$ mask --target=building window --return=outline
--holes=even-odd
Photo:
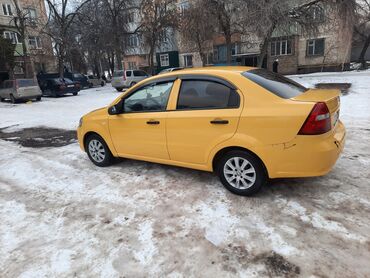
[[[186,11],[189,7],[189,3],[190,2],[187,1],[183,2],[178,5],[178,9],[181,16],[185,16]]]
[[[160,39],[163,43],[167,43],[168,41],[167,31],[165,30],[163,30],[160,34]]]
[[[128,68],[129,70],[133,70],[136,69],[136,62],[128,62]]]
[[[12,44],[21,44],[21,41],[18,34],[16,32],[8,31],[4,31],[3,36],[5,39],[9,39],[10,40]]]
[[[315,5],[317,6],[310,7],[308,11],[308,15],[309,19],[310,19],[316,22],[323,22],[325,14],[324,15],[324,10],[321,6]]]
[[[238,44],[234,43],[233,45],[232,43],[231,53],[232,51],[232,56],[234,56],[238,54],[239,50],[239,48],[240,48]]]
[[[324,55],[325,43],[325,39],[323,38],[319,39],[317,39],[307,40],[307,56],[322,56]]]
[[[213,54],[214,53],[210,52],[206,54],[207,60],[206,64],[208,65],[212,65],[214,63],[213,60]]]
[[[133,23],[135,20],[135,12],[128,12],[126,15],[126,23]]]
[[[30,48],[36,49],[40,49],[42,47],[40,38],[35,36],[29,36],[29,40],[28,40]]]
[[[290,40],[278,40],[276,41],[272,41],[271,44],[271,56],[287,55],[291,55],[292,53],[292,41]]]
[[[184,57],[184,67],[192,67],[193,65],[193,55],[186,55],[182,56]]]
[[[130,37],[129,35],[128,42],[128,46],[131,47],[137,47],[139,44],[139,39],[137,35],[131,35]]]
[[[32,8],[27,8],[25,9],[27,13],[27,17],[30,19],[35,19],[37,18],[36,9]]]
[[[2,4],[3,14],[3,15],[7,16],[11,16],[13,15],[12,8],[10,4]]]
[[[161,54],[160,57],[160,66],[163,67],[168,67],[169,65],[169,54]]]
[[[24,72],[24,62],[20,61],[19,62],[15,62],[14,70],[14,74],[23,74]]]

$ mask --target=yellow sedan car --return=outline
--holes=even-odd
[[[308,89],[283,76],[262,69],[243,67],[210,67],[173,72],[149,78],[135,85],[120,96],[109,106],[92,112],[82,117],[78,129],[78,139],[82,150],[86,151],[92,162],[98,166],[109,166],[116,157],[121,157],[216,172],[226,188],[234,193],[242,195],[250,195],[258,191],[269,178],[321,176],[329,172],[334,165],[344,147],[345,129],[339,118],[340,100],[338,90]]]

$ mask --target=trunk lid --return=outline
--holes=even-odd
[[[332,126],[333,127],[335,126],[337,122],[339,117],[340,107],[340,90],[334,89],[310,89],[305,92],[295,97],[294,97],[290,99],[294,101],[307,102],[313,102],[315,103],[322,102],[326,104],[329,110],[331,118]]]

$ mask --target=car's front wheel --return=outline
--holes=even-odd
[[[243,151],[235,150],[237,151],[231,151],[225,154],[219,161],[217,167],[217,171],[220,179],[223,184],[227,189],[233,193],[238,195],[249,196],[257,193],[266,182],[267,180],[267,176],[264,168],[262,164],[259,159],[247,152]]]
[[[90,159],[94,164],[100,167],[104,167],[108,166],[112,164],[114,158],[105,142],[99,135],[93,134],[86,139],[85,148]]]

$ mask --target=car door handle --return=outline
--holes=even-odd
[[[227,120],[213,120],[209,122],[212,124],[224,124],[224,125],[229,123],[229,121]]]
[[[150,120],[146,122],[148,123],[146,124],[151,125],[159,125],[160,123],[160,121]]]

